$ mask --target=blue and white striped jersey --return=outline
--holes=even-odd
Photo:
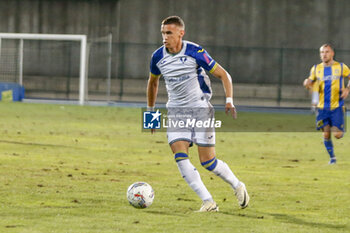
[[[168,100],[167,107],[207,107],[207,102],[211,99],[212,91],[210,81],[208,77],[203,69],[212,72],[216,69],[217,64],[203,48],[196,44],[188,41],[183,41],[183,46],[181,51],[176,54],[169,54],[164,46],[162,46],[153,53],[150,66],[150,70],[153,75],[161,75],[164,77],[168,95]]]

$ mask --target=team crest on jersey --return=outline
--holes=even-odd
[[[181,57],[180,60],[183,64],[187,61],[187,58],[185,57]]]
[[[335,73],[338,74],[339,74],[339,70],[337,69],[335,69]]]

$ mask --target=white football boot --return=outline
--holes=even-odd
[[[238,200],[238,202],[241,208],[243,209],[247,207],[250,199],[244,183],[240,182],[239,186],[235,189],[235,194]]]
[[[219,207],[218,206],[215,202],[205,201],[204,201],[200,209],[197,211],[195,212],[217,212],[219,211]]]

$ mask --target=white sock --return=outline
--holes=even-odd
[[[202,181],[199,173],[196,168],[192,165],[188,158],[183,160],[179,161],[178,160],[177,165],[181,174],[185,180],[189,185],[197,194],[203,201],[213,201],[211,194],[209,192]]]
[[[233,189],[236,189],[238,186],[240,182],[236,176],[233,173],[226,163],[218,159],[217,160],[217,164],[215,168],[211,171],[215,174],[231,185]]]

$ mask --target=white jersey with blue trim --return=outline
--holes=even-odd
[[[161,75],[164,77],[168,95],[168,100],[167,107],[207,107],[212,94],[211,84],[209,78],[203,69],[208,71],[212,71],[216,68],[217,64],[203,48],[196,44],[188,41],[183,41],[183,45],[181,51],[176,54],[171,54],[166,51],[165,45],[156,50],[152,55],[151,63],[150,65],[151,73],[155,75]]]

